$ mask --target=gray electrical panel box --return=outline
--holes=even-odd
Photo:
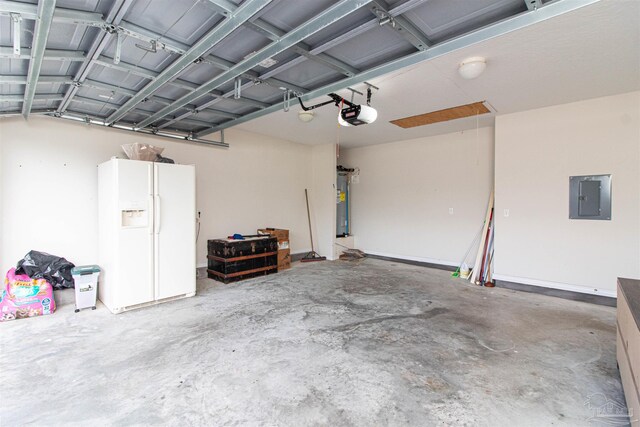
[[[569,219],[611,220],[611,175],[592,175],[590,176],[574,176],[570,177],[570,208]]]

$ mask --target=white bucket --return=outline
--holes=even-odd
[[[469,268],[466,264],[464,264],[461,266],[460,273],[460,277],[464,279],[468,279],[470,275],[471,272]]]

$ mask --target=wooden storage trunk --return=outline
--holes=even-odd
[[[208,241],[208,277],[227,283],[277,272],[278,252],[278,243],[276,238],[266,236],[241,240],[219,239]]]
[[[258,234],[270,235],[278,239],[278,271],[285,270],[291,268],[291,261],[289,243],[289,230],[284,229],[269,228],[257,229]]]

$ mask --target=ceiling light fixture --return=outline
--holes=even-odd
[[[461,77],[465,79],[474,79],[482,74],[486,67],[486,59],[482,57],[472,57],[464,60],[459,66],[458,71]]]
[[[304,111],[299,111],[298,115],[298,119],[303,123],[307,123],[313,120],[314,116],[314,112],[312,111],[306,111],[302,110]]]

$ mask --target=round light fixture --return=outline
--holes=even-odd
[[[304,111],[299,111],[298,115],[298,119],[303,123],[307,123],[313,120],[314,116],[314,115],[313,111],[306,111],[302,110]]]
[[[472,57],[464,60],[459,66],[458,72],[462,78],[467,79],[472,79],[476,78],[482,74],[486,67],[486,59],[482,57]]]

